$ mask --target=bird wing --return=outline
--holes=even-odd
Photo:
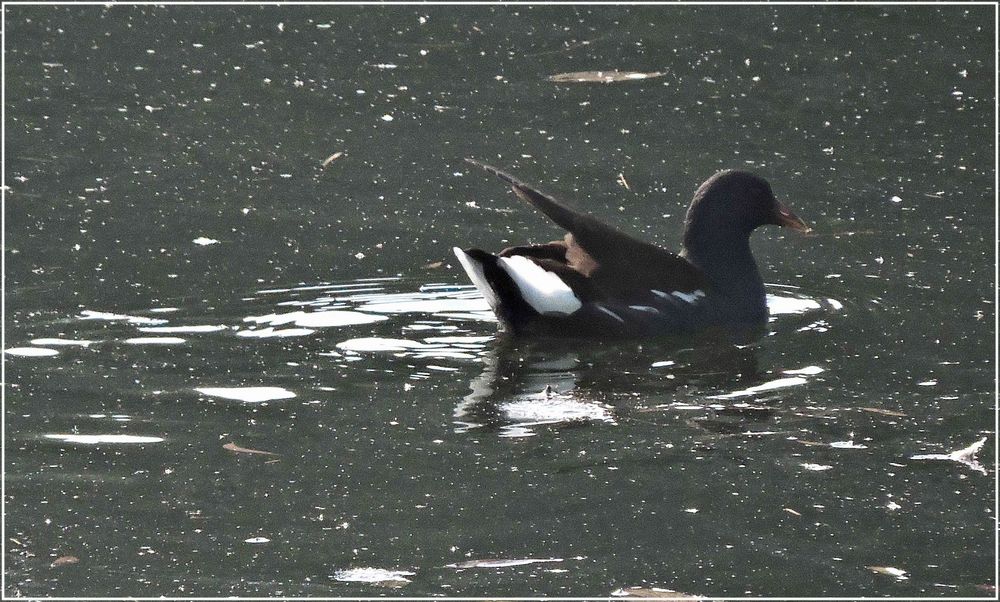
[[[498,169],[471,159],[465,159],[470,163],[490,172],[509,184],[517,196],[534,206],[555,223],[566,230],[566,265],[590,278],[594,286],[605,291],[614,291],[619,295],[635,291],[653,289],[670,293],[676,292],[689,293],[698,290],[707,290],[707,280],[698,268],[683,258],[662,248],[632,237],[588,215],[574,210]]]

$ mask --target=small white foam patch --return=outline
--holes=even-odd
[[[364,567],[358,567],[338,571],[332,576],[335,580],[343,582],[380,583],[396,583],[403,584],[411,582],[408,577],[415,575],[413,571],[399,570],[389,570],[380,568]]]
[[[824,372],[824,369],[818,366],[811,365],[798,369],[793,369],[781,371],[785,374],[794,375],[815,375]]]
[[[278,314],[272,314],[261,316],[249,316],[244,318],[243,322],[265,323],[275,326],[291,324],[304,328],[311,328],[334,327],[364,324],[387,320],[387,317],[346,310],[325,310],[327,311],[308,312],[300,311]]]
[[[236,336],[247,338],[278,338],[304,336],[314,334],[315,330],[304,328],[296,328],[276,329],[272,327],[265,327],[267,328],[242,330],[236,332]]]
[[[158,333],[198,333],[215,332],[227,329],[225,325],[191,325],[189,326],[162,326],[140,327],[137,329],[143,332]]]
[[[471,257],[461,249],[457,247],[453,247],[454,254],[472,282],[484,297],[491,308],[495,311],[499,306],[499,301],[497,296],[485,277],[482,264]]]
[[[126,344],[141,345],[168,345],[181,344],[186,342],[185,339],[178,337],[136,337],[123,340]]]
[[[499,258],[500,266],[511,276],[526,302],[533,308],[541,314],[570,315],[582,307],[582,303],[569,286],[556,274],[545,270],[526,257],[516,256]]]
[[[38,338],[31,341],[31,345],[50,346],[76,346],[87,347],[92,344],[96,343],[99,341],[87,340],[61,339],[59,338]]]

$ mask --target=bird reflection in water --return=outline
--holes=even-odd
[[[754,383],[760,380],[756,356],[756,343],[764,329],[750,331],[707,334],[697,339],[642,341],[590,341],[558,339],[523,340],[502,335],[482,357],[483,371],[469,382],[470,391],[454,409],[456,432],[494,432],[503,437],[534,436],[538,427],[561,428],[598,423],[615,424],[650,398],[664,399],[692,386],[697,390],[728,388],[735,383]]]

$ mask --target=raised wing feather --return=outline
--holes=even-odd
[[[693,265],[677,255],[659,247],[632,237],[590,216],[571,209],[553,198],[531,187],[510,175],[496,168],[471,159],[465,159],[470,163],[490,172],[509,184],[517,195],[538,209],[558,225],[568,231],[566,238],[566,261],[568,266],[589,277],[597,288],[622,295],[637,290],[657,289],[663,291],[691,292],[699,289],[706,290],[708,285],[702,273]]]

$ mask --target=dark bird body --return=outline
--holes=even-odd
[[[543,244],[510,247],[495,255],[478,249],[455,249],[456,255],[477,288],[483,293],[504,328],[516,335],[643,337],[690,333],[716,326],[752,326],[766,323],[767,313],[764,285],[749,246],[750,233],[759,226],[773,224],[809,231],[805,223],[775,199],[769,184],[762,178],[749,172],[732,170],[716,173],[696,190],[685,220],[682,250],[676,254],[628,235],[588,215],[572,209],[494,167],[466,159],[510,184],[516,195],[534,206],[567,232],[563,240]]]

